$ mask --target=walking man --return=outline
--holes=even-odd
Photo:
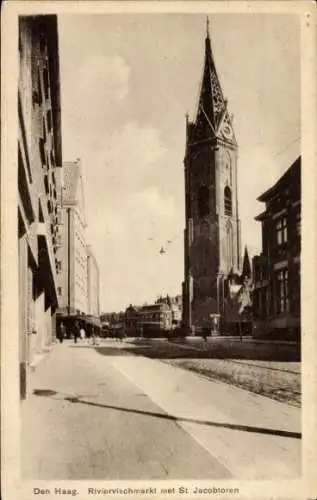
[[[65,337],[66,329],[63,323],[61,323],[60,326],[59,331],[58,338],[60,342],[61,343],[62,343]]]
[[[77,341],[80,335],[80,330],[78,321],[75,321],[74,328],[74,343],[77,343]]]

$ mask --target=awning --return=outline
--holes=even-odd
[[[85,319],[86,323],[91,324],[91,325],[101,327],[101,322],[99,317],[97,317],[90,315],[86,315],[84,319]]]
[[[57,282],[57,278],[55,268],[55,263],[52,248],[50,244],[49,246],[48,239],[47,229],[45,223],[38,223],[37,231],[38,243],[38,256],[39,270],[42,280],[46,294],[49,298],[51,305],[55,307],[58,305]]]

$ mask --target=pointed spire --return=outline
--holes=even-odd
[[[196,118],[196,126],[201,122],[207,122],[213,134],[216,134],[216,130],[226,106],[216,69],[212,52],[210,36],[210,26],[208,17],[207,16],[206,25],[205,54],[204,68]]]
[[[251,278],[251,268],[250,261],[248,253],[247,246],[245,246],[244,256],[243,260],[242,275],[243,278],[247,278],[245,277]]]
[[[206,22],[206,38],[209,39],[210,39],[209,28],[209,19],[207,15]]]

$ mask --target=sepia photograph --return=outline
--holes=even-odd
[[[304,170],[316,169],[303,154],[305,127],[303,121],[302,31],[305,8],[280,11],[255,9],[214,9],[210,1],[195,9],[106,9],[68,2],[65,10],[52,1],[47,12],[33,1],[28,12],[18,1],[12,40],[16,53],[16,78],[11,85],[16,126],[8,143],[13,145],[10,186],[2,175],[2,212],[11,207],[10,223],[2,218],[1,236],[10,233],[13,247],[2,255],[4,294],[13,299],[11,312],[2,318],[2,380],[8,407],[13,408],[5,436],[17,428],[5,466],[14,468],[22,483],[28,482],[27,498],[65,496],[123,498],[149,497],[176,498],[244,498],[242,483],[257,484],[257,498],[277,498],[260,484],[300,484],[305,470],[303,440],[303,332],[303,296],[311,306],[312,296],[303,290],[302,238],[305,231],[302,213]],[[303,490],[279,498],[308,498]],[[316,352],[314,336],[308,351]],[[9,273],[6,255],[13,259]]]

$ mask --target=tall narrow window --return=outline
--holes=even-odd
[[[226,186],[224,190],[224,209],[225,215],[230,216],[232,216],[232,199],[231,188],[230,190],[229,186]]]
[[[51,131],[52,127],[52,113],[51,109],[48,109],[47,114],[47,122],[49,131]]]
[[[45,98],[46,99],[50,98],[49,97],[49,79],[48,70],[46,66],[43,71],[44,88]]]
[[[278,219],[275,224],[276,237],[276,241],[277,245],[280,245],[286,242],[287,242],[287,223],[286,216],[282,218]]]
[[[226,254],[227,262],[226,261],[228,273],[229,272],[230,272],[233,267],[233,235],[232,226],[230,222],[228,221],[226,228]]]
[[[43,138],[40,137],[39,140],[39,145],[40,155],[42,166],[43,167],[47,166],[46,165],[46,158],[44,142]]]
[[[280,313],[284,312],[289,310],[288,287],[288,271],[286,268],[285,270],[281,270],[276,273],[276,284],[277,298],[276,296],[277,302],[277,312]]]
[[[227,181],[228,182],[232,185],[232,171],[231,158],[229,153],[227,152],[229,151],[224,151],[224,154],[223,159]]]
[[[46,142],[47,137],[46,134],[46,129],[44,117],[43,118],[42,124],[43,132],[43,138],[45,144]]]
[[[27,324],[28,332],[31,333],[35,331],[35,312],[34,289],[34,278],[32,269],[28,266],[27,273]]]

